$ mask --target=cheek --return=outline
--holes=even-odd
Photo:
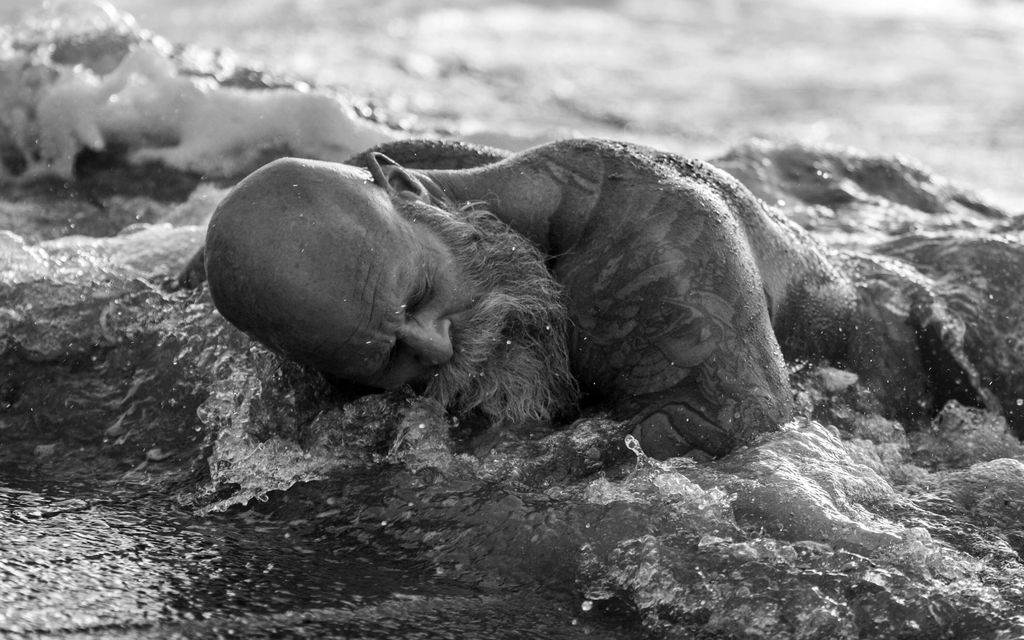
[[[435,297],[434,304],[440,317],[448,317],[453,319],[459,315],[465,314],[475,306],[479,298],[476,287],[471,284],[466,278],[461,277],[457,274],[448,274],[435,284]]]
[[[367,378],[379,374],[387,365],[390,353],[395,344],[395,328],[399,323],[391,317],[385,322],[368,314],[367,310],[347,306],[342,309],[321,308],[303,322],[304,327],[292,332],[293,343],[301,347],[302,357],[298,359],[340,378],[363,383]]]
[[[399,344],[389,356],[386,366],[379,373],[365,380],[365,384],[385,389],[396,389],[408,384],[416,386],[425,385],[435,373],[436,369],[423,364],[411,350]]]
[[[377,348],[370,348],[349,343],[343,343],[333,346],[325,342],[318,343],[308,343],[304,345],[301,353],[286,352],[286,354],[305,364],[343,380],[369,384],[369,380],[382,369],[388,358],[388,351]]]

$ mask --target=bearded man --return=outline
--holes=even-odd
[[[578,398],[602,404],[630,423],[646,452],[661,458],[701,451],[718,456],[791,418],[792,396],[783,357],[842,357],[857,300],[854,286],[800,228],[768,209],[732,177],[708,164],[633,145],[597,140],[571,140],[552,143],[512,155],[445,143],[397,143],[361,155],[352,166],[296,159],[277,160],[249,176],[220,204],[209,225],[205,255],[196,260],[192,271],[206,272],[215,306],[228,320],[274,350],[339,379],[385,389],[413,385],[458,412],[481,411],[497,420],[542,419],[571,410]],[[451,157],[468,155],[477,167],[449,169]]]

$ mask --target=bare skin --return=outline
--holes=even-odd
[[[718,454],[791,418],[790,393],[779,342],[785,343],[788,356],[844,350],[846,323],[854,303],[853,286],[831,266],[797,227],[770,213],[732,178],[708,165],[634,146],[600,141],[567,141],[546,145],[475,170],[410,171],[420,182],[435,185],[451,201],[482,201],[493,212],[552,256],[549,265],[555,278],[566,287],[573,327],[571,365],[585,392],[609,398],[621,414],[636,421],[638,435],[655,450],[679,452],[690,446]],[[818,315],[817,321],[792,322],[809,311]]]
[[[205,264],[215,302],[226,318],[283,352],[346,379],[384,387],[415,380],[459,348],[449,335],[479,297],[421,223],[397,220],[383,195],[433,206],[479,202],[545,253],[552,276],[563,286],[571,324],[569,355],[572,371],[586,395],[606,401],[622,419],[630,419],[644,448],[661,458],[699,450],[718,456],[791,418],[792,406],[783,353],[788,357],[830,357],[844,353],[855,301],[854,286],[828,262],[820,247],[789,222],[769,211],[730,176],[704,163],[631,145],[593,140],[573,140],[549,144],[471,169],[406,169],[379,152],[362,155],[368,174],[302,161],[279,161],[246,179],[218,211],[211,223]],[[395,326],[382,322],[404,303],[384,295],[409,288],[420,271],[445,274],[429,286],[430,317],[413,314]],[[292,225],[300,212],[328,221],[347,220],[330,242],[296,248],[291,262],[287,237],[325,233]],[[308,264],[288,276],[289,264],[305,261],[308,250],[317,254],[315,274],[330,273],[333,289],[306,285],[314,271]],[[408,353],[408,369],[382,364],[379,348],[392,352],[397,344]],[[329,249],[331,241],[357,249],[364,259],[338,258]],[[253,319],[253,298],[261,309],[287,307],[295,312]],[[413,143],[399,143],[387,150],[400,157]]]

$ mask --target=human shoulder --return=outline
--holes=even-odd
[[[526,156],[535,155],[585,159],[599,159],[611,162],[635,162],[657,153],[655,150],[631,143],[599,138],[569,138],[554,141],[526,150],[520,154]]]
[[[572,191],[598,192],[607,187],[609,183],[641,179],[655,166],[644,161],[652,150],[629,143],[597,138],[572,138],[554,141],[521,151],[507,160],[507,166],[525,175],[541,176]]]
[[[555,141],[524,151],[523,155],[548,161],[555,160],[565,166],[585,166],[595,169],[599,166],[604,178],[613,181],[617,179],[672,181],[676,180],[709,184],[719,184],[730,180],[727,173],[702,160],[634,143],[598,138],[574,138]]]
[[[509,151],[493,147],[451,140],[429,139],[406,139],[383,143],[369,149],[346,161],[346,163],[364,167],[368,155],[381,152],[395,162],[409,169],[456,170],[475,168],[495,163],[514,155]]]

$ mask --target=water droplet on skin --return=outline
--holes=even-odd
[[[588,612],[592,610],[594,603],[590,600],[584,600],[581,604],[581,611]]]
[[[1024,406],[1024,398],[1017,398],[1016,401],[1017,406]]]
[[[632,435],[625,436],[624,442],[625,446],[639,458],[644,458],[646,457],[638,440]]]

